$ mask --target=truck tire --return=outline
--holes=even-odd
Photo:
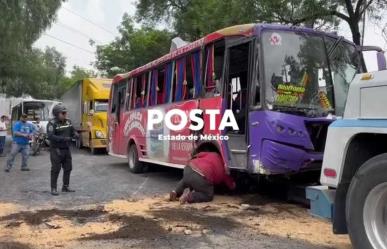
[[[137,148],[135,144],[131,144],[129,147],[128,152],[128,165],[130,172],[135,173],[142,173],[144,169],[143,164],[143,163],[139,161],[138,155]]]
[[[387,238],[385,237],[387,233],[387,158],[387,153],[372,158],[364,163],[356,173],[352,180],[347,194],[346,203],[346,218],[348,230],[354,249],[387,249]]]

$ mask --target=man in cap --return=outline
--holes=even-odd
[[[51,194],[55,196],[58,195],[57,186],[57,181],[61,168],[63,168],[63,183],[62,192],[76,192],[69,188],[70,179],[70,175],[72,168],[72,160],[70,148],[71,143],[72,139],[79,136],[72,125],[71,120],[67,119],[67,109],[61,104],[57,104],[53,109],[53,113],[54,119],[50,120],[47,126],[47,130],[48,138],[50,142],[50,149],[51,171]]]
[[[12,129],[13,139],[12,148],[7,161],[5,172],[9,172],[12,167],[14,163],[15,158],[18,153],[21,153],[22,157],[22,161],[21,170],[24,171],[28,171],[30,170],[27,165],[29,154],[29,142],[32,138],[33,133],[35,132],[35,128],[32,124],[27,122],[27,114],[22,114],[19,121],[15,122]]]

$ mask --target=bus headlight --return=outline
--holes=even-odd
[[[96,132],[95,130],[95,134],[96,138],[97,138],[101,139],[105,137],[102,131],[97,130]]]

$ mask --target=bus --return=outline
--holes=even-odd
[[[36,119],[40,119],[40,130],[42,133],[46,133],[46,128],[49,120],[53,118],[52,111],[54,106],[60,103],[59,101],[48,100],[30,99],[23,99],[16,105],[12,107],[11,112],[11,123],[18,121],[23,113],[27,115],[27,121],[36,124]]]
[[[222,29],[176,49],[158,59],[131,71],[114,77],[110,94],[108,115],[109,131],[109,154],[128,159],[129,170],[136,173],[142,172],[145,163],[150,163],[179,168],[183,168],[193,153],[204,151],[216,151],[222,156],[227,171],[236,170],[258,175],[290,175],[308,171],[320,171],[328,125],[339,116],[342,116],[350,83],[356,73],[365,72],[361,49],[351,42],[332,33],[327,33],[307,28],[273,24],[245,24]],[[147,128],[148,110],[156,110],[165,114],[173,109],[179,109],[186,113],[196,109],[202,110],[215,109],[221,114],[228,110],[232,110],[239,129],[212,129],[209,115],[203,115],[204,127],[198,131],[191,131],[189,124],[179,130],[170,130],[164,124],[155,125],[152,130]],[[227,139],[159,139],[166,136],[188,136],[194,133],[214,137],[227,137]],[[173,116],[170,121],[175,124],[182,121],[180,116]],[[221,115],[217,115],[215,119],[215,127],[219,127]]]

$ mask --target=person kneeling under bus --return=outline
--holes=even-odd
[[[226,173],[223,161],[220,155],[215,152],[205,152],[200,152],[192,157],[185,168],[184,167],[183,177],[177,186],[175,190],[170,193],[170,200],[175,201],[178,197],[181,204],[188,203],[208,202],[213,200],[214,194],[214,186],[216,185],[225,184],[231,190],[235,189],[236,185],[233,179]]]

